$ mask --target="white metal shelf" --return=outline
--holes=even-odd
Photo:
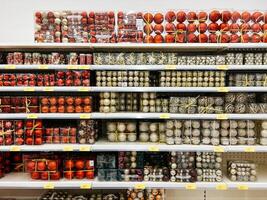
[[[134,188],[139,189],[152,188],[175,189],[191,190],[200,189],[220,190],[231,189],[248,190],[250,189],[254,190],[267,189],[267,184],[266,180],[257,182],[230,182],[226,177],[223,182],[201,182],[191,183],[169,182],[121,182],[117,181],[103,182],[97,180],[97,178],[93,180],[85,180],[87,179],[79,180],[75,179],[71,180],[62,179],[57,181],[52,181],[32,180],[28,173],[11,173],[0,179],[0,189],[82,189],[125,189]]]
[[[267,113],[257,114],[200,114],[184,114],[162,113],[153,113],[131,112],[127,112],[107,113],[93,112],[91,113],[0,113],[0,119],[181,119],[179,120],[187,119],[198,120],[196,119],[211,120],[215,119],[220,120],[240,120],[244,119],[249,120],[267,120]]]
[[[40,71],[47,70],[96,70],[94,71],[101,70],[146,70],[150,71],[167,70],[234,70],[232,71],[239,70],[267,70],[267,65],[55,65],[51,64],[47,65],[26,65],[28,64],[23,65],[1,64],[0,65],[0,70],[42,70]]]
[[[110,50],[108,51],[117,50],[123,51],[126,50],[136,50],[140,51],[145,50],[175,50],[175,51],[179,50],[184,51],[188,50],[203,51],[213,51],[229,49],[267,49],[267,43],[163,43],[159,44],[151,43],[42,43],[22,44],[24,43],[18,44],[8,44],[2,43],[0,46],[0,50],[4,51],[17,50],[15,51],[22,50],[75,50],[84,50],[88,51],[99,50]]]
[[[144,92],[158,92],[162,93],[183,92],[190,92],[188,93],[197,92],[207,92],[211,93],[222,92],[267,92],[267,87],[262,86],[260,87],[101,87],[93,86],[89,87],[77,86],[53,86],[43,87],[33,86],[35,87],[27,86],[28,87],[20,86],[0,86],[0,92],[139,92],[137,93]]]
[[[115,151],[113,152],[122,151],[131,151],[148,152],[146,151],[155,152],[153,151],[168,152],[174,151],[181,152],[187,151],[194,152],[267,152],[267,146],[253,145],[255,146],[241,145],[222,146],[202,145],[168,145],[164,143],[154,143],[148,142],[144,143],[140,142],[110,142],[101,140],[93,144],[53,144],[31,145],[12,145],[0,146],[0,151],[6,152],[10,151],[31,152],[44,152],[44,151],[48,152],[52,151],[61,152],[61,151],[68,152],[88,152],[93,151],[91,152]]]

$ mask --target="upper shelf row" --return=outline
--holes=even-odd
[[[40,43],[36,44],[0,44],[0,51],[10,51],[33,50],[44,51],[53,50],[68,51],[70,50],[91,52],[108,51],[117,51],[121,52],[130,51],[173,51],[177,52],[192,51],[196,52],[219,51],[245,50],[267,50],[267,43],[180,43],[151,44],[127,43],[116,43],[112,44],[102,43]]]

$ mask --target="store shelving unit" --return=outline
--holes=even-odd
[[[96,180],[91,181],[83,180],[38,181],[32,181],[27,174],[21,173],[11,173],[0,179],[0,189],[81,189],[95,189],[154,188],[177,189],[186,189],[190,190],[201,189],[221,190],[232,189],[244,190],[253,189],[267,189],[267,176],[263,173],[259,175],[260,180],[256,182],[231,182],[226,178],[221,182],[174,183],[170,182],[103,182]],[[234,51],[241,49],[246,51],[253,50],[267,50],[267,44],[163,44],[77,44],[33,44],[29,45],[19,44],[0,44],[0,51],[6,52],[11,51],[68,51],[97,52],[104,51],[108,52],[125,51],[163,51],[167,52],[171,51],[182,52],[190,51],[201,52],[220,52],[228,50]],[[87,152],[91,151],[95,152],[106,151],[195,151],[210,152],[267,152],[267,146],[222,146],[200,145],[172,145],[149,143],[112,143],[101,140],[92,145],[70,144],[55,144],[11,146],[0,146],[0,151],[20,151],[24,152],[43,151],[62,151],[67,152],[76,151]],[[183,114],[161,113],[102,113],[95,112],[91,113],[34,113],[0,114],[0,119],[157,119],[161,120],[170,119],[216,119],[220,120],[231,119],[236,120],[240,119],[253,120],[267,120],[267,114]],[[0,65],[0,70],[10,70],[14,71],[27,70],[66,70],[70,69],[77,70],[146,70],[150,71],[163,70],[231,70],[235,71],[242,70],[267,70],[267,65],[195,65],[105,65]],[[116,92],[199,92],[267,92],[267,87],[211,87],[209,88],[191,87],[97,87],[0,87],[0,92],[40,92],[50,93],[51,92]]]
[[[129,112],[109,113],[104,113],[94,112],[92,113],[27,113],[29,114],[23,113],[0,113],[0,119],[162,119],[160,120],[169,119],[190,119],[194,120],[198,119],[203,120],[216,120],[214,119],[221,120],[267,120],[267,114],[210,114],[183,114],[161,113],[149,113],[135,112],[127,113]]]
[[[0,188],[5,189],[10,189],[14,188],[19,189],[125,189],[134,188],[138,189],[153,188],[177,189],[194,190],[204,190],[208,189],[215,190],[225,190],[229,189],[244,190],[255,189],[259,190],[263,190],[267,189],[267,184],[265,176],[260,176],[263,178],[257,182],[231,182],[227,177],[221,182],[204,182],[188,183],[166,182],[121,182],[117,181],[103,182],[99,181],[96,179],[91,181],[81,180],[67,180],[63,179],[58,181],[41,181],[31,180],[29,176],[23,173],[14,173],[8,175],[0,180]]]
[[[205,92],[213,93],[220,92],[218,93],[233,92],[267,92],[267,87],[212,87],[96,87],[92,86],[92,87],[67,86],[59,87],[61,86],[49,87],[34,87],[26,86],[28,87],[20,86],[7,86],[3,87],[0,87],[0,92],[91,92],[89,93],[96,92],[150,92],[170,93],[177,92],[191,92],[189,93],[198,92],[196,93]]]
[[[232,71],[241,70],[266,70],[267,66],[265,65],[16,65],[0,64],[0,70],[55,70],[66,70],[70,69],[75,70],[93,70],[91,71],[100,70],[147,70],[151,71],[166,70],[234,70]]]
[[[16,152],[14,151],[27,152],[61,152],[93,152],[114,151],[112,152],[121,151],[136,151],[163,152],[178,151],[182,152],[186,151],[199,152],[267,152],[267,148],[264,146],[256,145],[252,146],[244,145],[217,146],[207,145],[169,145],[162,143],[152,143],[130,142],[126,142],[122,143],[116,142],[108,142],[105,140],[101,140],[93,144],[56,144],[30,145],[19,145],[21,146],[14,145],[10,145],[0,146],[0,151],[6,152],[10,151]]]

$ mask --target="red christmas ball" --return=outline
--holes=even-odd
[[[229,24],[227,23],[221,23],[220,26],[220,30],[223,32],[225,32],[229,31]]]
[[[198,28],[198,32],[201,33],[205,33],[206,32],[208,27],[206,23],[202,22],[203,23],[199,23]]]
[[[211,33],[210,35],[209,33],[209,42],[212,43],[217,43],[218,41],[218,37],[215,33]]]
[[[94,179],[94,171],[87,171],[85,176],[86,176],[87,179]]]
[[[146,24],[144,27],[144,32],[148,35],[150,35],[153,31],[153,26],[150,24]]]
[[[192,33],[194,33],[195,32],[197,28],[195,24],[193,23],[189,23],[187,26],[187,32]]]
[[[237,33],[240,29],[239,25],[236,23],[232,23],[229,28],[231,33]]]
[[[209,32],[213,32],[212,33],[217,31],[218,29],[219,31],[219,25],[216,23],[210,23],[208,26],[208,28]]]
[[[48,172],[41,172],[41,176],[40,176],[42,180],[48,180],[49,176]]]
[[[64,163],[66,169],[69,170],[73,169],[74,167],[74,161],[72,160],[66,160]]]
[[[211,11],[209,15],[209,19],[213,22],[217,22],[221,17],[221,13],[219,11],[215,10]]]
[[[58,172],[51,172],[50,175],[51,180],[59,180],[61,176],[60,177],[60,172],[56,171]]]
[[[50,161],[48,161],[47,167],[49,171],[55,171],[57,168],[57,162],[52,160]]]
[[[159,34],[155,36],[154,39],[154,43],[163,43],[164,41],[164,39],[162,35],[160,34]]]
[[[260,24],[259,23],[255,23],[251,25],[251,27],[252,31],[258,33],[262,31],[262,28]]]
[[[75,177],[78,179],[83,179],[85,175],[85,172],[83,171],[76,171],[75,173]]]
[[[205,22],[207,20],[208,16],[209,15],[205,12],[201,11],[202,12],[199,12],[197,17],[200,23],[201,22]]]
[[[40,173],[38,172],[31,172],[31,178],[35,180],[41,179],[40,178]]]
[[[175,25],[172,23],[167,23],[165,26],[165,30],[167,33],[171,33],[175,32]]]
[[[251,16],[251,20],[254,22],[258,23],[262,21],[263,19],[263,13],[258,11],[254,12]]]
[[[240,36],[236,34],[231,34],[230,37],[230,43],[239,43],[240,41]]]
[[[150,13],[145,13],[143,17],[144,21],[147,23],[152,23],[154,19],[152,14]]]
[[[38,161],[37,164],[37,169],[38,171],[42,171],[46,170],[46,165],[44,161]]]
[[[245,11],[241,14],[241,17],[242,21],[247,23],[248,22],[251,20],[251,14],[249,12]]]
[[[176,26],[176,30],[179,31],[185,31],[187,27],[186,26],[184,23],[178,23]]]
[[[207,43],[208,41],[208,36],[205,34],[204,33],[200,33],[198,37],[199,42],[202,43]]]
[[[240,31],[243,33],[250,31],[250,25],[247,23],[242,23],[240,26]]]
[[[222,22],[227,23],[232,17],[232,15],[230,11],[222,11],[221,18],[222,18]]]
[[[153,36],[149,35],[146,35],[144,38],[143,42],[146,43],[153,43],[154,41],[154,40]]]
[[[197,36],[193,33],[189,33],[187,36],[187,41],[190,43],[197,43],[198,41],[198,40]]]
[[[180,11],[177,13],[177,17],[176,17],[178,22],[181,23],[183,23],[186,19],[186,13],[184,11]]]
[[[168,43],[174,43],[175,42],[175,38],[173,34],[167,34],[165,37],[165,42]]]
[[[176,34],[175,38],[175,42],[178,43],[185,43],[186,39],[186,37],[185,33],[179,33],[177,34]]]
[[[238,12],[237,11],[233,11],[232,14],[232,22],[234,23],[238,21],[240,18],[241,20],[241,14]]]
[[[224,32],[221,36],[221,43],[229,43],[230,39],[230,36],[228,34],[224,34]]]
[[[156,13],[154,16],[154,22],[157,24],[161,24],[163,22],[164,18],[164,16],[160,13]]]
[[[84,169],[84,165],[85,167],[84,162],[85,161],[79,160],[78,159],[75,163],[76,170],[77,168],[79,170]]]
[[[32,161],[28,161],[27,164],[27,168],[26,166],[27,171],[34,171],[35,170],[36,162]]]
[[[250,38],[251,39],[249,35],[246,33],[244,34],[242,34],[240,38],[242,43],[246,43],[250,42]]]
[[[66,171],[65,173],[64,171],[64,176],[65,178],[70,180],[74,178],[74,172],[72,171]]]
[[[186,17],[188,22],[191,23],[193,23],[196,19],[197,21],[197,14],[195,12],[191,11],[189,12],[188,12]]]
[[[171,11],[168,11],[165,15],[165,20],[170,23],[175,21],[176,17],[176,16],[175,12]]]
[[[251,37],[251,42],[253,43],[257,43],[261,42],[262,39],[260,35],[256,33],[254,33]]]

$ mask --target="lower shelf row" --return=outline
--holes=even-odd
[[[31,200],[128,200],[162,200],[166,199],[166,193],[164,189],[145,189],[147,190],[131,189],[111,190],[95,190],[91,191],[71,190],[66,190],[60,189],[62,190],[54,190],[34,192],[32,190],[30,194],[28,194],[29,192],[24,190],[23,192],[19,191],[12,191],[12,194],[9,195],[8,198],[5,198],[5,191],[1,191],[0,200],[20,200],[24,199]]]
[[[15,182],[23,180],[34,181],[38,180],[47,181],[57,181],[61,179],[65,182],[69,180],[79,181],[84,180],[96,180],[100,182],[131,182],[135,183],[150,182],[183,182],[187,183],[202,182],[223,182],[227,176],[229,181],[238,182],[256,182],[258,178],[258,170],[264,167],[267,154],[254,153],[246,154],[242,153],[188,152],[159,152],[155,153],[147,152],[137,152],[133,152],[83,153],[3,153],[1,153],[0,159],[0,174],[3,178],[7,173],[16,178],[10,178],[0,180],[0,187],[13,180]],[[22,175],[21,179],[15,179],[20,177]]]

